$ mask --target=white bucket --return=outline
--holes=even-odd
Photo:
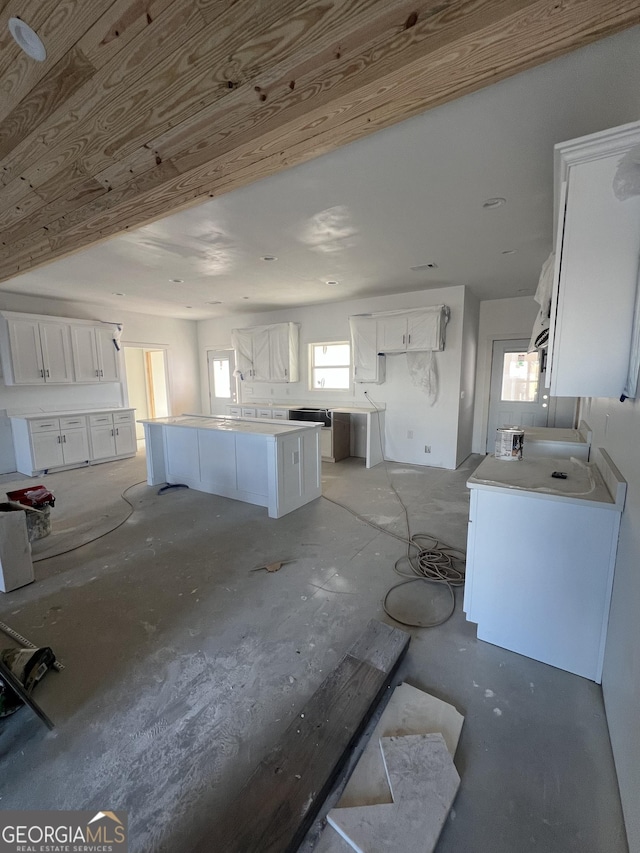
[[[497,429],[495,445],[495,458],[503,460],[521,460],[523,454],[524,432],[522,428],[518,427],[504,427]]]

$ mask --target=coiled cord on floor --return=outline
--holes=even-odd
[[[463,587],[465,579],[465,552],[455,547],[448,545],[429,533],[421,533],[411,534],[411,529],[408,509],[391,480],[382,444],[382,436],[378,429],[382,460],[388,484],[403,510],[407,532],[406,537],[395,533],[373,522],[346,505],[325,496],[325,499],[345,509],[361,521],[378,530],[407,544],[407,552],[394,563],[394,571],[405,579],[390,587],[383,599],[382,605],[386,614],[395,621],[407,627],[425,628],[436,627],[444,623],[452,616],[455,609],[455,587]],[[439,619],[426,622],[411,622],[401,619],[390,610],[389,597],[399,588],[416,582],[425,582],[442,585],[447,588],[450,599],[450,606],[446,615]],[[365,396],[379,413],[379,408],[366,391]],[[405,561],[411,571],[402,571],[400,567]]]

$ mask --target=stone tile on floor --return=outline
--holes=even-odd
[[[338,804],[338,808],[344,808],[393,802],[379,742],[382,738],[424,734],[441,733],[452,758],[455,754],[464,718],[453,706],[404,682],[396,688],[375,729],[348,783]]]
[[[328,821],[358,853],[390,853],[397,850],[406,853],[430,853],[434,849],[461,782],[442,734],[427,734],[401,737],[381,738],[380,745],[394,803],[333,810],[329,812]]]

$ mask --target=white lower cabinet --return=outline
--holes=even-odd
[[[137,448],[135,429],[134,410],[119,410],[96,413],[76,413],[49,418],[37,417],[11,417],[17,471],[30,476],[57,469],[81,466],[135,455]]]

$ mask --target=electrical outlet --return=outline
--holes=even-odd
[[[413,439],[414,434],[413,431],[414,430],[408,430],[407,433],[407,439]]]
[[[429,445],[425,445],[424,450],[425,453],[431,453],[431,446]]]

